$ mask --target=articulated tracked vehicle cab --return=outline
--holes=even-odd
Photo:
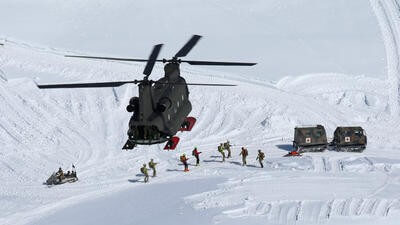
[[[361,152],[362,151],[366,148],[367,142],[367,138],[364,130],[360,127],[337,127],[335,131],[334,132],[334,138],[332,142],[332,146],[338,151],[357,151]]]
[[[303,152],[322,151],[326,149],[328,144],[327,141],[326,133],[325,128],[321,125],[315,125],[317,126],[301,127],[296,127],[294,136],[293,147],[297,152]]]

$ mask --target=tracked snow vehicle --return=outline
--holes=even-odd
[[[48,185],[57,185],[67,183],[72,183],[77,181],[78,180],[77,176],[72,174],[70,175],[65,174],[63,177],[61,177],[55,173],[54,173],[46,180],[45,184]]]
[[[324,151],[327,147],[328,143],[327,142],[326,132],[324,127],[321,125],[317,125],[315,126],[299,127],[295,127],[295,129],[293,145],[294,150],[298,152],[309,152]]]
[[[367,142],[367,138],[365,132],[362,127],[357,126],[359,127],[337,127],[335,131],[334,132],[334,136],[333,140],[331,144],[336,151],[348,151],[361,152],[366,148]]]

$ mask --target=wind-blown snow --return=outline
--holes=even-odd
[[[194,108],[191,114],[199,120],[192,132],[180,133],[181,141],[176,152],[164,152],[161,145],[140,147],[133,151],[125,152],[120,149],[126,138],[127,121],[130,115],[124,109],[130,97],[136,95],[137,87],[129,84],[119,88],[68,90],[38,90],[32,78],[14,79],[0,83],[0,144],[0,175],[2,182],[0,190],[0,224],[52,224],[48,217],[58,218],[66,223],[86,224],[82,217],[91,210],[91,205],[99,205],[98,212],[104,211],[105,221],[116,220],[122,223],[134,224],[141,220],[134,213],[147,200],[123,198],[134,195],[128,193],[143,185],[139,174],[139,167],[151,158],[160,163],[158,176],[145,185],[163,185],[148,189],[147,195],[150,199],[154,191],[161,191],[164,184],[167,189],[162,193],[178,192],[177,198],[183,198],[184,202],[166,202],[155,207],[153,216],[162,210],[167,212],[162,216],[171,222],[177,217],[168,217],[183,208],[192,207],[185,215],[202,213],[208,222],[225,224],[238,223],[248,219],[257,224],[263,221],[280,224],[329,222],[334,223],[341,219],[345,221],[363,221],[367,216],[385,221],[389,218],[399,216],[398,189],[400,185],[399,121],[392,118],[388,111],[388,94],[385,82],[375,78],[337,74],[318,74],[284,78],[275,85],[254,81],[244,82],[243,79],[227,78],[222,74],[198,72],[183,67],[184,75],[188,82],[234,83],[240,86],[224,88],[189,87]],[[138,78],[143,65],[62,58],[62,53],[53,50],[37,49],[16,43],[7,42],[1,53],[2,70],[8,73],[20,73],[42,78],[36,82],[48,82],[52,80],[124,80]],[[301,158],[281,158],[290,148],[294,126],[306,124],[324,124],[330,137],[337,125],[360,125],[365,127],[370,143],[364,153],[342,153],[330,152],[307,154]],[[80,180],[76,183],[48,188],[41,183],[59,166],[67,167],[76,163]],[[189,155],[194,145],[203,152],[201,167],[191,167],[191,173],[183,173],[177,157],[184,152]],[[234,157],[223,164],[215,147],[227,138],[234,144],[233,153]],[[248,168],[240,166],[239,151],[240,146],[247,146],[250,152]],[[256,168],[255,155],[258,148],[266,152],[267,160],[265,169]],[[197,191],[182,192],[181,186],[195,190],[196,179],[206,180],[208,188]],[[117,207],[118,202],[128,205],[119,213],[105,213],[111,207]],[[153,75],[155,79],[161,75],[161,67],[157,66]],[[109,196],[114,204],[106,206],[109,201],[99,196]],[[60,219],[69,214],[77,215],[75,219]]]

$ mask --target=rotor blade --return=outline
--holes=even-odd
[[[105,57],[101,57],[89,56],[71,55],[65,55],[65,57],[78,58],[95,59],[111,60],[118,61],[129,61],[142,62],[146,62],[149,60],[147,59],[139,59],[127,58],[123,58]],[[163,61],[161,60],[155,60],[161,62]]]
[[[256,63],[238,62],[226,62],[208,61],[204,61],[186,60],[181,60],[181,62],[185,62],[190,64],[191,65],[200,65],[217,66],[252,66],[258,64]]]
[[[70,83],[58,84],[54,84],[36,85],[41,89],[49,89],[68,88],[93,88],[112,87],[118,87],[128,83],[138,83],[137,79],[133,81],[127,81],[107,82],[87,83]]]
[[[147,75],[148,76],[150,75],[153,69],[155,63],[162,47],[164,45],[162,44],[157,44],[159,45],[155,45],[150,55],[145,68],[143,72],[143,74]]]
[[[203,83],[176,83],[170,82],[166,83],[160,82],[156,82],[154,83],[161,84],[165,84],[182,85],[187,85],[204,86],[236,86],[238,85],[230,84],[219,84]]]
[[[175,58],[176,56],[177,58],[186,56],[197,43],[200,40],[201,36],[197,35],[193,35],[189,41],[175,54]]]

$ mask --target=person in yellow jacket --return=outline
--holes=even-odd
[[[144,180],[145,183],[147,183],[149,179],[148,170],[145,163],[144,165],[143,163],[143,166],[140,170],[145,177]]]
[[[159,163],[154,162],[154,161],[152,158],[148,164],[149,168],[152,169],[153,173],[152,177],[156,177],[156,165]]]

